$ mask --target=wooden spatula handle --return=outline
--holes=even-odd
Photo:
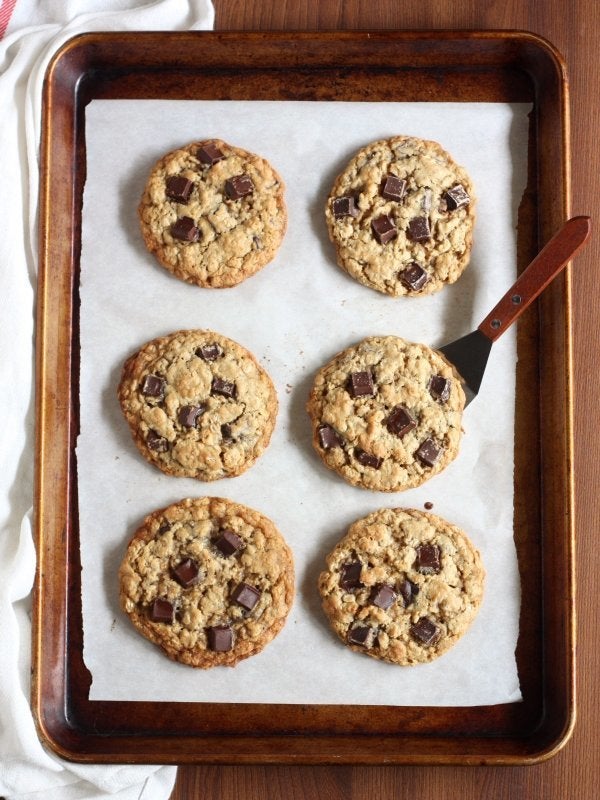
[[[587,241],[591,228],[591,219],[586,216],[577,216],[568,220],[558,233],[550,240],[521,274],[516,282],[508,291],[479,326],[479,330],[492,341],[496,340],[523,312],[561,271]]]

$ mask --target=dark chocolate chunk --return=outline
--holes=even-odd
[[[191,558],[187,558],[172,570],[173,576],[183,588],[188,588],[198,583],[199,577],[199,570],[197,562]]]
[[[415,217],[408,222],[407,235],[411,240],[418,242],[426,241],[431,238],[431,232],[428,217]]]
[[[196,156],[201,162],[210,166],[225,158],[225,156],[219,148],[213,143],[209,142],[196,150]]]
[[[393,221],[389,216],[385,214],[371,221],[371,226],[374,236],[378,243],[383,245],[396,238],[398,233]]]
[[[430,438],[423,441],[415,453],[418,459],[426,466],[433,467],[441,455],[442,449],[436,445],[436,443]]]
[[[434,504],[430,501],[426,501],[424,504],[424,508],[428,510],[431,510],[434,506]]]
[[[419,592],[419,587],[408,579],[406,578],[399,584],[399,592],[403,598],[404,606],[407,607],[414,601]]]
[[[218,625],[207,628],[207,638],[209,649],[215,652],[227,652],[231,650],[233,645],[233,632],[230,626],[226,625]]]
[[[165,190],[167,197],[179,203],[187,204],[191,195],[193,188],[193,182],[182,176],[172,176],[167,178]]]
[[[232,531],[224,529],[214,543],[216,548],[225,556],[230,556],[234,554],[243,547],[244,543],[240,537]]]
[[[444,403],[450,398],[451,385],[451,381],[448,379],[440,375],[434,375],[430,380],[429,387],[429,391],[432,397],[440,402]]]
[[[381,187],[381,195],[385,198],[391,200],[400,201],[404,197],[406,190],[406,181],[393,175],[387,175]]]
[[[422,574],[438,574],[441,570],[441,552],[439,546],[434,544],[423,544],[418,546],[416,550],[417,556],[415,568]]]
[[[155,622],[161,622],[171,624],[174,622],[175,614],[175,609],[173,604],[165,598],[156,598],[150,607],[149,614],[151,620]]]
[[[386,610],[394,603],[397,598],[397,595],[393,587],[387,584],[379,584],[373,588],[371,596],[371,603],[379,608]]]
[[[235,441],[232,430],[231,425],[225,423],[221,425],[221,434],[223,441],[231,442]]]
[[[211,343],[209,344],[203,345],[196,349],[195,354],[207,362],[212,362],[223,355],[223,349],[216,343]]]
[[[355,448],[355,456],[356,460],[364,466],[371,467],[375,469],[379,469],[383,462],[383,458],[378,457],[373,454],[368,453],[360,448]]]
[[[232,600],[239,605],[248,611],[251,611],[257,603],[261,595],[260,591],[251,585],[241,582],[232,593]]]
[[[199,229],[191,218],[186,216],[180,218],[171,226],[170,231],[173,238],[183,241],[192,242],[197,242],[200,237],[200,233]]]
[[[360,561],[353,561],[342,566],[340,581],[340,585],[343,588],[348,590],[362,587],[363,585],[360,579],[362,569],[362,565]]]
[[[357,372],[351,373],[348,380],[348,390],[353,397],[357,397],[367,395],[375,395],[375,389],[372,375],[370,371],[361,371]]]
[[[171,524],[167,521],[165,520],[160,526],[157,533],[160,535],[162,535],[169,531],[171,528]]]
[[[141,391],[146,397],[160,398],[164,397],[164,393],[166,384],[165,380],[154,374],[147,374],[145,377],[141,387]]]
[[[199,405],[187,405],[181,407],[178,413],[178,420],[183,426],[192,428],[196,426],[197,420],[206,410],[206,404],[201,404]]]
[[[334,198],[332,202],[332,209],[334,218],[339,219],[347,216],[356,217],[359,213],[354,196],[341,196],[343,197]]]
[[[441,629],[427,617],[423,617],[410,626],[410,632],[413,638],[422,644],[427,646],[437,642],[441,635]]]
[[[470,201],[470,197],[462,185],[458,184],[445,193],[445,197],[448,210],[454,210],[469,205]]]
[[[372,647],[374,643],[376,632],[374,628],[364,625],[355,625],[348,631],[348,642],[357,645],[364,647],[368,649]]]
[[[421,290],[423,287],[429,280],[429,276],[425,270],[420,265],[413,261],[411,264],[399,273],[399,277],[403,285],[408,289],[415,292]]]
[[[330,426],[326,424],[321,424],[318,429],[318,434],[320,445],[325,451],[336,447],[340,447],[343,445],[343,441],[337,432]]]
[[[397,436],[402,437],[415,428],[417,424],[416,421],[405,407],[397,404],[392,410],[386,422],[386,425],[389,432]]]
[[[225,191],[229,199],[233,200],[237,200],[247,195],[251,194],[254,190],[254,186],[250,177],[244,173],[226,180],[225,185]]]
[[[214,377],[211,386],[211,394],[216,395],[220,395],[229,398],[235,398],[236,394],[236,384],[225,380],[218,377]]]
[[[161,436],[153,430],[150,430],[147,435],[146,439],[146,443],[149,448],[150,449],[156,452],[166,452],[168,449],[168,443],[167,439]]]

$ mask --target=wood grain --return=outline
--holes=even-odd
[[[171,800],[253,798],[308,800],[324,797],[348,800],[371,797],[381,800],[409,798],[444,800],[452,798],[498,800],[521,798],[591,800],[597,796],[597,784],[600,773],[600,746],[598,732],[600,700],[600,671],[597,667],[597,645],[596,578],[600,565],[596,535],[599,510],[598,410],[597,354],[600,350],[600,327],[595,316],[600,310],[600,295],[594,267],[600,259],[600,246],[597,233],[577,260],[573,278],[576,512],[578,628],[578,720],[571,742],[549,762],[531,767],[425,767],[181,767]],[[217,30],[454,29],[524,29],[546,37],[560,50],[568,65],[571,92],[572,192],[572,214],[595,214],[599,168],[600,105],[596,102],[600,87],[600,61],[597,57],[597,35],[600,10],[595,0],[490,0],[484,4],[476,0],[448,3],[443,0],[376,0],[214,0]]]

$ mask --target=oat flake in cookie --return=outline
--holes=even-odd
[[[206,287],[232,287],[257,272],[273,259],[285,233],[287,222],[283,180],[264,158],[216,139],[191,143],[165,155],[152,169],[139,206],[142,235],[147,247],[165,268],[184,281]]]
[[[294,598],[294,567],[291,551],[272,521],[255,510],[222,498],[205,497],[194,499],[186,499],[150,514],[144,521],[129,544],[119,571],[121,606],[141,634],[162,648],[170,658],[194,667],[207,668],[222,665],[230,666],[261,651],[283,627]]]
[[[312,425],[314,447],[326,465],[355,486],[378,491],[399,491],[415,487],[441,472],[458,454],[465,397],[459,378],[449,363],[438,353],[425,345],[412,343],[395,336],[375,336],[366,339],[338,354],[317,373],[307,406]]]
[[[251,466],[268,446],[279,406],[272,380],[250,352],[229,338],[208,330],[183,330],[148,342],[124,364],[118,391],[119,400],[134,440],[142,455],[166,474],[208,481],[239,475]]]
[[[432,661],[450,648],[464,634],[476,615],[482,599],[485,574],[478,551],[463,531],[438,516],[415,509],[380,509],[354,523],[326,559],[327,569],[321,573],[318,584],[324,610],[335,633],[351,649],[394,664],[407,665]]]
[[[369,144],[360,150],[336,180],[326,203],[325,214],[330,237],[336,248],[338,264],[360,283],[386,294],[416,296],[432,293],[457,280],[469,262],[472,240],[475,201],[472,183],[468,175],[438,143],[411,137],[398,136]]]

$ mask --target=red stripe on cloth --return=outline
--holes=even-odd
[[[16,4],[16,0],[2,0],[2,4],[0,6],[0,39],[3,37],[7,28],[13,11]]]

